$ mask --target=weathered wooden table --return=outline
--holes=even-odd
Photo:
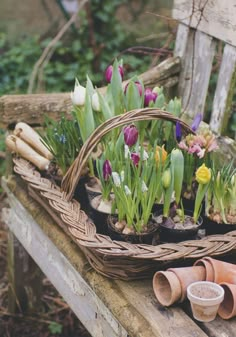
[[[218,317],[212,323],[197,323],[192,318],[188,303],[184,304],[185,311],[179,304],[169,308],[165,308],[158,304],[152,288],[152,279],[128,282],[106,278],[99,274],[91,268],[79,247],[57,226],[53,220],[28,194],[17,178],[10,177],[2,179],[2,185],[7,194],[10,208],[4,211],[4,219],[11,231],[21,243],[62,296],[92,336],[97,337],[190,337],[202,337],[206,336],[217,337],[231,337],[236,336],[236,319],[225,321]]]

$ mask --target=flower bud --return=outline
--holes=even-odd
[[[108,66],[105,72],[105,78],[108,83],[110,83],[112,78],[113,70],[113,66],[111,65],[109,66]],[[121,78],[123,81],[124,74],[124,70],[123,66],[119,65],[118,67]]]
[[[71,98],[73,105],[78,106],[83,106],[85,104],[86,88],[80,85],[78,81],[76,81],[75,85],[74,90],[75,91],[71,92]]]
[[[163,172],[162,179],[162,184],[164,189],[166,189],[170,186],[171,180],[171,172],[169,167],[168,169],[167,169]]]
[[[195,117],[191,126],[192,131],[193,131],[195,132],[198,128],[202,120],[202,114],[198,113]]]
[[[176,125],[175,131],[176,137],[176,139],[178,143],[181,141],[182,133],[181,129],[181,125],[177,120]]]
[[[116,172],[112,172],[112,175],[113,181],[116,187],[120,187],[121,185],[121,180],[120,175]]]
[[[142,96],[143,89],[141,83],[137,81],[134,82],[138,90],[140,96]],[[130,83],[131,82],[127,83],[125,87],[124,92],[126,94],[127,89]]]
[[[107,181],[111,175],[112,173],[112,169],[111,164],[109,160],[105,160],[103,166],[103,177],[105,181]]]
[[[149,106],[150,102],[154,102],[155,103],[157,97],[157,93],[153,92],[151,88],[146,88],[144,94],[144,106],[147,107]]]
[[[92,96],[92,106],[93,110],[98,112],[101,111],[100,103],[98,94],[96,91]]]
[[[140,159],[140,155],[137,153],[131,153],[131,160],[132,160],[134,165],[137,166],[138,166]]]
[[[138,132],[137,128],[133,125],[129,125],[131,126],[124,127],[123,131],[124,135],[124,138],[125,144],[129,146],[130,147],[137,143],[138,136]]]
[[[131,192],[128,186],[126,184],[124,187],[125,193],[127,196],[131,195]]]
[[[199,184],[206,184],[210,181],[211,177],[211,170],[204,165],[206,164],[203,164],[197,169],[196,174],[196,179]]]
[[[156,146],[155,159],[158,165],[160,161],[160,152],[161,154],[161,160],[163,165],[167,157],[167,151],[165,149],[163,144],[162,147],[158,146]]]

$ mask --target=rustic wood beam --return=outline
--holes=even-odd
[[[61,113],[70,114],[72,107],[70,96],[70,93],[53,93],[51,94],[40,94],[18,95],[5,95],[0,98],[0,127],[5,128],[18,122],[23,121],[32,125],[38,125],[42,124],[45,114],[50,117],[57,119],[60,117]],[[180,57],[171,57],[161,63],[153,68],[140,75],[139,78],[143,80],[145,86],[153,87],[157,85],[162,85],[168,88],[176,84],[179,78],[175,75],[179,73],[180,69]],[[105,91],[106,87],[100,88],[101,92]],[[124,87],[128,81],[124,81],[123,83]]]

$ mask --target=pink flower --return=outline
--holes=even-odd
[[[149,106],[150,102],[154,102],[155,103],[157,97],[157,93],[153,92],[151,88],[146,88],[144,94],[144,106],[147,107]]]
[[[140,159],[140,155],[137,153],[131,153],[131,160],[132,160],[134,165],[137,167],[139,163]]]
[[[140,96],[142,96],[142,86],[140,82],[136,81],[134,82],[138,90]],[[131,82],[127,83],[124,89],[124,93],[126,94],[126,92],[130,83]]]
[[[180,149],[182,149],[188,151],[188,147],[183,139],[178,145]]]
[[[123,130],[124,136],[124,138],[125,144],[129,146],[130,147],[137,143],[138,135],[138,131],[134,124],[126,127],[125,126]]]
[[[197,154],[203,149],[198,145],[200,144],[193,144],[193,146],[189,147],[188,152],[189,153],[197,153]]]
[[[112,78],[113,70],[113,66],[111,65],[109,65],[106,70],[105,73],[105,77],[107,82],[110,83]],[[121,78],[122,80],[124,76],[124,69],[120,64],[118,67]]]

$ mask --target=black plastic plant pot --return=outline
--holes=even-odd
[[[90,210],[89,214],[91,219],[94,223],[96,227],[97,231],[97,233],[105,235],[109,235],[108,230],[107,219],[110,214],[111,213],[108,213],[98,210],[97,207],[99,199],[101,199],[101,195],[96,195],[95,197],[90,200]]]
[[[156,221],[161,224],[160,225],[160,230],[159,237],[161,242],[179,242],[188,240],[192,240],[197,238],[198,231],[202,225],[203,221],[201,215],[198,219],[197,223],[191,227],[181,228],[177,228],[169,227],[169,218],[163,218],[162,222],[161,223],[160,217],[162,217],[162,214],[158,213],[154,215],[154,218],[158,218],[160,219]],[[193,214],[190,210],[185,210],[185,218],[186,216],[190,218],[191,218]]]
[[[155,235],[159,229],[159,227],[157,223],[152,219],[150,222],[149,226],[148,231],[139,233],[136,233],[124,234],[116,229],[115,226],[116,221],[117,223],[118,217],[115,215],[110,215],[107,220],[108,224],[108,228],[109,236],[110,236],[112,240],[130,242],[128,243],[137,244],[145,244],[152,245]]]
[[[236,230],[236,224],[231,224],[219,223],[214,221],[208,217],[206,216],[204,219],[204,226],[206,231],[206,235],[223,234],[225,234],[231,231],[232,231]]]

